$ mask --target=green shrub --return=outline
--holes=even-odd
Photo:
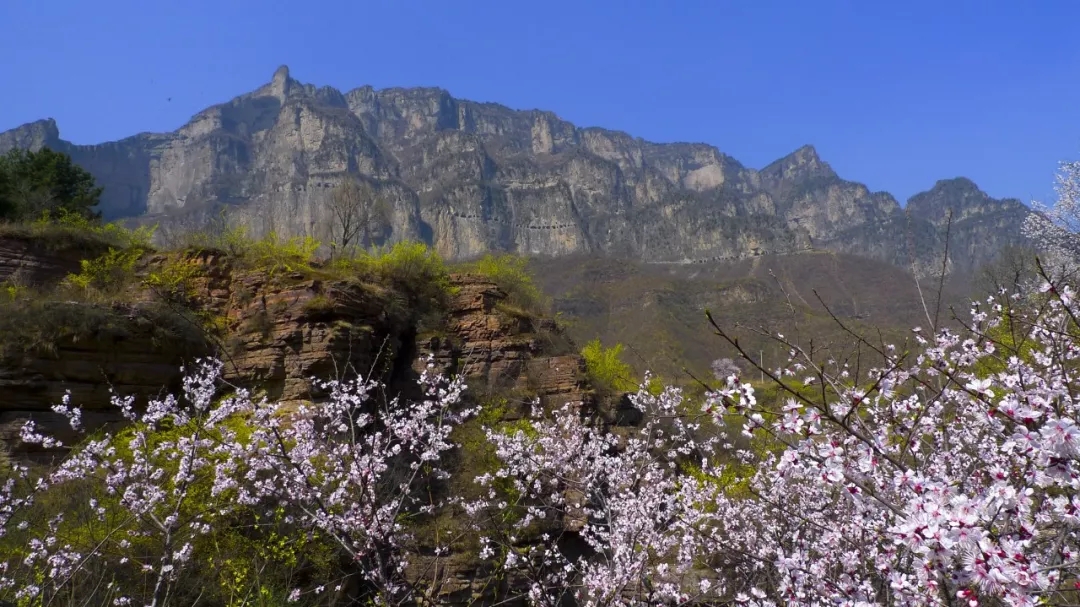
[[[169,301],[185,302],[194,297],[195,279],[203,274],[203,266],[189,256],[181,256],[169,258],[158,267],[150,270],[143,281],[146,286],[152,289],[155,293]]]
[[[104,255],[93,259],[85,259],[80,261],[81,272],[74,274],[69,274],[64,281],[69,285],[86,293],[90,291],[107,294],[113,294],[118,292],[134,278],[136,264],[144,252],[142,248],[137,248],[118,249],[110,247]]]
[[[585,361],[586,371],[590,380],[597,389],[618,392],[633,392],[637,390],[639,383],[630,365],[621,359],[623,345],[619,343],[610,348],[604,348],[598,338],[590,342],[582,349],[581,354]]]
[[[45,211],[34,220],[20,223],[0,223],[0,235],[33,240],[41,242],[46,249],[55,251],[70,250],[78,250],[97,253],[110,246],[117,248],[136,248],[149,249],[153,236],[156,231],[157,225],[146,226],[130,229],[115,223],[102,223],[94,218],[61,209],[56,211]]]
[[[526,268],[527,262],[526,258],[508,253],[506,254],[488,254],[471,264],[468,269],[493,281],[507,294],[507,302],[512,305],[528,311],[537,312],[547,310],[548,302],[541,291],[535,284],[533,278]]]
[[[335,309],[336,305],[334,301],[324,294],[320,293],[314,296],[303,304],[304,311],[315,316],[331,313]]]
[[[371,278],[397,286],[408,296],[412,305],[422,312],[435,308],[452,290],[447,267],[441,256],[425,244],[420,242],[401,241],[389,246],[379,247],[373,252],[363,252],[354,256],[335,259],[328,268],[332,273]]]
[[[222,216],[213,222],[213,226],[210,230],[184,232],[176,244],[177,248],[202,249],[208,249],[222,251],[236,257],[242,257],[249,248],[252,240],[247,236],[247,229],[242,225],[231,225],[225,217]]]
[[[387,247],[381,247],[373,254],[366,257],[374,273],[409,284],[415,285],[425,281],[431,281],[444,290],[449,287],[449,273],[442,258],[437,253],[422,242],[399,242]]]
[[[29,292],[28,288],[19,284],[9,283],[4,283],[0,289],[0,295],[2,295],[2,300],[6,302],[13,302],[25,298]]]
[[[315,254],[322,244],[311,236],[283,238],[275,232],[270,232],[261,238],[255,239],[250,237],[245,226],[227,224],[217,230],[187,233],[183,241],[184,248],[217,250],[228,254],[245,266],[264,270],[273,275],[287,274],[297,272],[311,272]]]
[[[310,271],[315,252],[320,246],[320,242],[309,236],[284,239],[280,238],[275,232],[270,232],[263,238],[250,241],[242,255],[252,264],[256,267],[265,270],[272,275],[305,271]]]

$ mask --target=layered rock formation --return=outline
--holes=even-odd
[[[326,280],[301,274],[271,275],[264,270],[237,269],[227,256],[215,252],[185,253],[179,260],[193,268],[186,304],[162,303],[161,293],[147,291],[123,298],[127,303],[74,302],[46,296],[5,305],[4,333],[0,340],[0,446],[17,446],[18,429],[28,418],[67,438],[66,421],[50,410],[70,391],[72,403],[86,408],[86,423],[92,427],[121,419],[109,402],[112,393],[145,399],[179,387],[180,367],[203,355],[222,358],[224,379],[232,385],[248,386],[276,400],[315,400],[324,397],[310,380],[360,375],[380,377],[395,390],[407,388],[430,355],[442,371],[464,375],[475,392],[528,394],[553,407],[569,401],[591,403],[583,362],[552,321],[502,311],[498,304],[507,297],[493,282],[477,276],[453,276],[454,291],[434,328],[418,334],[416,321],[400,293],[378,285],[348,280]],[[80,254],[73,250],[51,250],[33,239],[0,237],[0,286],[19,276],[19,284],[45,293],[70,271],[77,270]],[[177,261],[177,253],[151,255],[141,261],[143,274]]]
[[[229,386],[244,386],[278,401],[317,401],[326,397],[310,379],[352,377],[355,373],[384,380],[389,396],[415,389],[416,373],[431,359],[440,371],[466,376],[466,400],[490,407],[495,400],[505,403],[487,413],[482,423],[519,420],[536,400],[549,409],[573,401],[604,424],[604,418],[586,378],[584,361],[552,321],[527,314],[504,304],[507,296],[493,281],[474,275],[453,275],[447,299],[422,323],[404,294],[390,285],[316,271],[283,273],[241,266],[223,252],[197,251],[146,254],[136,268],[142,279],[167,267],[188,266],[190,279],[180,291],[155,290],[139,280],[113,302],[64,301],[64,291],[49,291],[91,251],[51,249],[38,239],[0,235],[0,288],[9,286],[11,277],[20,277],[20,288],[36,288],[39,296],[3,302],[0,318],[0,462],[9,457],[47,460],[58,453],[22,443],[19,430],[30,419],[48,434],[70,443],[81,438],[53,408],[68,393],[72,404],[83,408],[82,422],[88,430],[119,426],[123,419],[110,403],[111,395],[134,396],[138,407],[151,398],[180,391],[181,365],[190,365],[196,357],[214,355],[224,361],[223,378]],[[420,548],[405,574],[429,585],[441,605],[506,604],[506,596],[525,596],[528,581],[519,571],[499,576],[468,547],[455,546],[438,558],[422,547],[431,539],[420,533]],[[485,446],[465,442],[448,465],[462,468],[463,483],[473,485],[465,464],[472,450],[486,458]],[[565,520],[549,520],[545,528],[556,534],[564,530]],[[472,430],[483,432],[477,419]]]
[[[859,254],[922,271],[939,266],[948,209],[956,209],[949,267],[969,269],[987,261],[1001,247],[1022,242],[1019,222],[1028,211],[1019,201],[990,199],[967,180],[951,180],[913,198],[906,212],[892,196],[840,178],[808,145],[756,172],[705,144],[658,144],[599,128],[579,128],[546,111],[515,111],[500,105],[459,100],[440,88],[378,89],[363,87],[345,92],[298,83],[283,66],[264,87],[203,111],[174,133],[139,135],[104,145],[76,146],[61,140],[55,122],[46,119],[0,134],[0,148],[46,146],[69,153],[106,187],[102,211],[108,218],[133,217],[193,227],[222,205],[257,233],[266,231],[328,238],[332,221],[325,204],[331,190],[348,175],[371,181],[393,209],[389,239],[424,239],[449,258],[465,258],[496,249],[547,255],[598,252],[657,262],[690,263],[823,248]]]

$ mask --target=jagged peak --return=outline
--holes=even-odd
[[[1023,212],[1028,209],[1020,201],[1011,198],[995,199],[982,190],[971,180],[965,177],[938,180],[931,189],[917,194],[908,199],[906,207],[911,214],[939,224],[947,221],[949,210],[962,215],[979,214],[987,212],[1010,211]]]
[[[990,197],[968,178],[961,176],[953,178],[937,180],[931,189],[916,194],[908,199],[908,206],[917,209],[921,207],[938,206],[945,204],[951,206],[990,199]]]
[[[288,81],[290,78],[288,65],[281,65],[275,70],[270,83],[284,82]]]
[[[36,150],[46,146],[53,146],[60,142],[58,123],[51,117],[23,124],[7,131],[0,132],[0,153],[13,148],[23,148]]]
[[[281,65],[275,71],[270,82],[267,87],[270,94],[284,100],[288,95],[291,86],[294,82],[290,76],[289,68],[285,65]]]
[[[811,144],[805,144],[794,151],[791,155],[797,158],[804,159],[809,162],[821,162],[820,156],[819,156],[815,147]]]
[[[833,177],[837,176],[828,163],[822,161],[813,145],[808,144],[800,147],[791,153],[771,163],[759,172],[766,180],[774,182],[800,180],[815,177]]]

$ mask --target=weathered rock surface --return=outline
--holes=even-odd
[[[80,261],[87,256],[86,251],[68,248],[61,249],[51,248],[39,239],[14,237],[0,238],[0,283],[6,283],[27,286],[53,284],[60,281],[70,273],[78,272],[80,268]]]
[[[140,402],[179,388],[179,367],[194,358],[211,353],[210,346],[198,331],[189,331],[179,319],[163,317],[159,310],[139,305],[106,305],[57,301],[38,307],[18,321],[30,326],[37,324],[45,325],[27,335],[46,334],[51,343],[27,342],[26,335],[3,335],[0,347],[0,457],[7,447],[19,452],[25,447],[19,440],[19,429],[29,419],[46,433],[67,443],[77,437],[65,418],[51,410],[69,393],[72,405],[84,407],[83,424],[90,430],[121,420],[119,409],[111,405],[111,395],[132,396]]]
[[[140,272],[159,271],[168,264],[187,264],[194,276],[179,295],[150,290],[134,292],[131,303],[113,305],[49,300],[23,316],[29,325],[39,322],[73,327],[59,331],[33,330],[16,342],[10,335],[0,336],[0,455],[46,459],[57,453],[21,443],[19,430],[30,419],[42,430],[69,443],[79,438],[64,418],[50,409],[69,392],[72,404],[82,407],[85,428],[118,427],[123,419],[109,401],[113,394],[135,397],[137,403],[180,389],[180,365],[190,365],[196,357],[214,354],[224,359],[224,379],[232,385],[251,387],[273,399],[307,401],[323,397],[312,384],[311,377],[376,376],[393,385],[407,386],[430,357],[439,369],[467,377],[469,398],[480,403],[493,396],[521,396],[500,413],[506,422],[527,414],[534,398],[546,409],[580,401],[588,413],[602,412],[586,379],[584,362],[552,321],[531,316],[505,304],[506,294],[492,281],[473,275],[451,276],[452,291],[439,322],[418,337],[415,321],[387,287],[358,280],[328,280],[297,273],[276,274],[238,267],[225,254],[204,251],[148,255],[140,261]],[[519,604],[527,589],[526,577],[514,572],[498,575],[470,549],[455,548],[438,558],[423,549],[412,555],[406,575],[430,581],[435,604]],[[79,259],[56,259],[32,241],[0,239],[0,266],[27,275],[25,268],[40,270],[35,284],[46,287],[62,278],[56,270]],[[566,518],[547,521],[543,529],[573,542],[577,522],[570,512]],[[4,310],[27,312],[20,303]]]
[[[575,126],[544,110],[517,111],[495,104],[464,101],[436,88],[355,89],[346,93],[299,83],[282,66],[264,87],[203,111],[174,133],[138,135],[103,145],[79,146],[63,141],[53,120],[38,121],[0,134],[0,149],[46,146],[69,153],[105,186],[103,210],[107,217],[140,217],[174,227],[199,224],[217,206],[225,206],[254,231],[328,236],[331,219],[325,203],[332,188],[349,174],[371,180],[393,209],[389,239],[421,238],[452,259],[498,250],[547,255],[600,252],[659,262],[702,262],[823,248],[864,255],[924,272],[938,266],[945,232],[940,219],[952,207],[967,219],[953,224],[950,268],[970,268],[983,263],[1004,245],[1022,242],[1019,221],[1028,209],[1015,200],[993,200],[973,187],[940,188],[916,197],[905,211],[892,196],[840,178],[808,145],[756,172],[705,144],[655,144],[619,132]]]
[[[591,393],[586,383],[584,361],[579,355],[569,353],[568,343],[551,320],[524,315],[499,306],[506,296],[491,280],[471,275],[454,276],[453,285],[457,291],[451,299],[445,334],[430,337],[420,343],[421,360],[430,354],[438,367],[467,377],[475,391],[517,392],[538,398],[545,407],[560,406],[568,402],[585,402],[591,404]],[[526,413],[528,411],[515,411],[510,415]]]
[[[68,435],[64,419],[50,411],[70,391],[72,403],[86,408],[89,427],[119,420],[118,412],[109,403],[111,391],[141,400],[178,387],[181,366],[212,353],[223,359],[225,380],[235,385],[250,386],[277,400],[313,400],[322,397],[310,379],[373,375],[391,384],[408,385],[429,354],[443,370],[466,375],[471,386],[528,393],[552,404],[590,400],[581,357],[572,354],[551,321],[501,311],[498,303],[506,297],[491,281],[475,276],[455,276],[456,294],[450,298],[438,336],[427,336],[418,344],[416,329],[405,308],[385,286],[355,281],[318,279],[299,274],[269,275],[266,271],[237,269],[223,253],[187,254],[182,260],[196,268],[187,306],[162,306],[157,295],[147,291],[142,302],[119,305],[51,301],[25,313],[24,333],[0,337],[0,444],[13,444],[23,420],[34,418],[48,430]],[[64,255],[44,249],[32,240],[0,239],[0,282],[17,274],[38,285],[53,284],[78,267],[79,257],[73,250]],[[160,254],[142,260],[146,271],[175,260],[175,255]],[[553,341],[562,339],[563,348],[554,352]]]

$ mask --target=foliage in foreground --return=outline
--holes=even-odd
[[[256,401],[244,390],[219,398],[220,362],[205,361],[185,379],[183,395],[151,402],[144,413],[135,413],[132,399],[113,399],[132,426],[122,433],[91,438],[49,475],[35,479],[26,467],[16,467],[0,492],[0,538],[15,557],[0,565],[0,594],[27,606],[49,604],[69,596],[93,596],[115,604],[190,604],[200,592],[186,583],[195,571],[216,563],[230,573],[215,594],[249,597],[233,604],[279,604],[286,601],[373,600],[386,605],[412,596],[403,574],[408,536],[401,523],[438,506],[421,500],[417,488],[442,474],[437,465],[453,427],[473,412],[455,407],[464,384],[425,373],[419,381],[425,398],[415,402],[386,402],[373,409],[375,384],[363,381],[322,383],[331,401],[314,407]],[[74,491],[86,500],[42,521],[32,506],[36,496],[48,499]],[[225,540],[278,549],[236,568],[237,549],[222,551]],[[52,448],[59,446],[54,439],[38,434],[30,421],[22,430],[22,441]],[[79,427],[81,411],[65,404],[55,408]],[[299,561],[327,551],[320,563]],[[222,533],[230,524],[242,533]],[[288,569],[291,577],[268,575]],[[251,571],[251,564],[260,566],[263,576]],[[343,572],[332,565],[350,564]],[[334,571],[337,577],[316,577]]]
[[[411,567],[425,562],[435,572],[457,538],[444,537],[420,559],[410,525],[452,510],[482,538],[477,556],[495,572],[514,572],[528,581],[522,591],[533,604],[554,605],[570,594],[583,605],[680,604],[704,600],[752,605],[809,604],[870,605],[1075,604],[1080,566],[1080,327],[1074,289],[1048,279],[1042,293],[1029,297],[1004,295],[975,308],[964,332],[937,331],[916,354],[883,347],[884,367],[861,373],[788,342],[793,356],[785,369],[763,370],[789,398],[760,402],[753,387],[731,375],[694,410],[680,389],[640,390],[632,402],[647,415],[643,425],[627,435],[608,433],[572,405],[545,415],[538,407],[530,424],[487,431],[498,463],[478,477],[480,496],[464,504],[431,491],[454,472],[440,464],[454,448],[451,429],[476,412],[460,402],[462,383],[428,374],[421,380],[422,400],[386,403],[369,381],[329,382],[330,402],[313,407],[254,400],[243,390],[220,399],[217,363],[205,363],[187,378],[184,399],[169,396],[136,414],[129,399],[115,401],[135,424],[117,436],[93,438],[40,481],[20,467],[0,492],[0,528],[19,550],[1,569],[0,595],[26,605],[45,604],[98,586],[102,599],[184,604],[187,577],[212,562],[232,561],[233,594],[323,604],[332,600],[401,604],[431,601],[442,582]],[[281,543],[285,552],[237,568],[235,555],[224,557],[220,534],[239,527],[245,541]],[[58,491],[86,499],[46,519],[30,507],[35,495],[44,499]],[[23,429],[23,441],[51,443],[30,425]],[[80,412],[66,404],[56,408],[78,424]],[[271,580],[251,573],[253,565],[278,573]],[[296,551],[323,557],[288,560]],[[70,488],[97,487],[82,495]]]

